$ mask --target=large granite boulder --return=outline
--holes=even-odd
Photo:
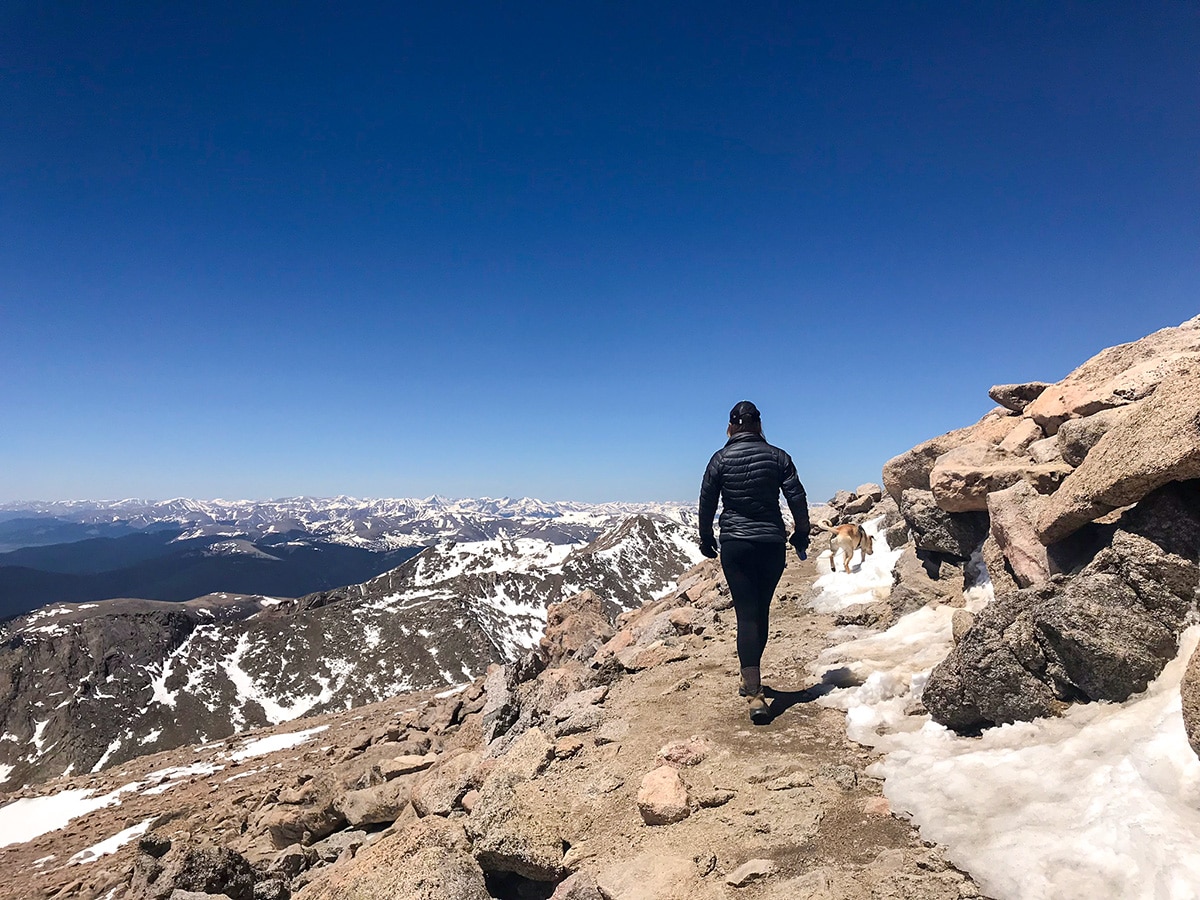
[[[1145,688],[1177,651],[1178,637],[1192,604],[1200,572],[1200,481],[1169,485],[1153,493],[1109,528],[1107,542],[1074,578],[1059,577],[1000,597],[982,610],[946,659],[933,670],[922,699],[935,720],[957,731],[968,732],[992,725],[1055,714],[1068,702],[1094,700],[1121,701]]]
[[[423,819],[406,829],[386,835],[376,842],[363,848],[352,860],[331,867],[327,877],[305,888],[302,895],[307,900],[433,900],[491,900],[482,871],[472,856],[462,823],[431,816]]]
[[[1164,378],[1152,395],[1102,436],[1083,461],[1048,500],[1039,515],[1038,532],[1043,544],[1057,543],[1083,525],[1121,507],[1133,504],[1161,485],[1200,477],[1200,363],[1175,368]]]
[[[562,862],[565,850],[562,812],[547,803],[540,787],[510,773],[501,777],[489,777],[485,783],[466,823],[467,830],[473,839],[473,854],[483,870],[492,873],[511,873],[533,881],[556,883],[567,874]]]
[[[1066,378],[1046,389],[1024,409],[1024,414],[1035,419],[1048,434],[1054,434],[1062,424],[1070,419],[1091,415],[1102,410],[1129,404],[1152,394],[1164,378],[1183,361],[1200,361],[1200,315],[1174,328],[1163,329],[1134,342],[1107,348],[1070,373]]]
[[[1025,456],[1007,453],[996,446],[973,442],[951,450],[937,459],[930,473],[930,486],[937,504],[948,512],[984,511],[988,508],[987,496],[990,492],[1002,490],[1020,481],[1026,481],[1035,487],[1038,493],[1051,493],[1071,471],[1071,467],[1062,462],[1040,464]]]
[[[956,430],[924,442],[891,459],[884,465],[882,473],[884,489],[897,503],[901,502],[903,492],[908,489],[929,490],[929,475],[937,458],[957,447],[973,441],[984,443],[999,444],[1020,423],[1020,417],[1003,408],[998,408],[987,413],[974,425]]]
[[[957,513],[949,512],[938,506],[930,490],[906,489],[901,496],[900,511],[913,533],[917,549],[933,551],[959,559],[967,559],[988,535],[988,518],[986,512],[973,512]]]

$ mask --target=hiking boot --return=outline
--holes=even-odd
[[[759,667],[749,667],[740,669],[740,678],[738,696],[749,698],[761,692],[760,671]]]
[[[749,698],[748,702],[750,719],[753,724],[758,725],[763,725],[768,724],[771,720],[771,715],[765,698],[761,690]]]

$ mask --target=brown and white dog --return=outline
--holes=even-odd
[[[831,571],[836,571],[836,554],[840,550],[843,554],[845,572],[849,574],[851,558],[856,549],[860,549],[862,553],[862,562],[866,556],[873,552],[873,538],[859,526],[854,524],[846,524],[835,526],[830,525],[827,521],[817,521],[817,526],[821,529],[830,533],[830,548],[831,554],[830,561]]]

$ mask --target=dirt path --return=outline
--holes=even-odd
[[[587,740],[579,754],[543,775],[544,816],[568,809],[580,842],[571,844],[575,865],[598,872],[601,886],[621,900],[740,898],[856,900],[863,898],[953,898],[981,896],[969,878],[946,864],[938,847],[925,847],[912,827],[890,814],[879,783],[863,772],[878,757],[847,739],[843,713],[817,704],[809,667],[824,646],[834,621],[801,605],[816,575],[814,563],[791,560],[777,591],[763,673],[776,717],[767,727],[750,724],[745,700],[736,695],[738,681],[732,609],[719,612],[721,624],[703,637],[688,637],[688,658],[629,674],[615,682],[603,705],[610,734],[628,728],[617,743],[596,745]],[[637,811],[636,798],[643,776],[658,764],[656,757],[663,745],[696,737],[698,747],[710,747],[701,763],[680,768],[682,777],[701,804],[687,819],[672,825],[646,826]],[[739,888],[728,883],[728,876],[752,858],[772,861],[775,872]]]

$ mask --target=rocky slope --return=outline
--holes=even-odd
[[[699,557],[692,529],[656,515],[627,517],[590,544],[576,546],[529,538],[437,545],[394,570],[365,583],[292,600],[217,596],[179,605],[126,599],[79,605],[54,604],[0,627],[0,784],[22,784],[54,775],[95,771],[156,750],[224,737],[245,729],[369,703],[400,693],[467,683],[493,663],[509,661],[535,644],[545,625],[547,606],[590,585],[612,615],[657,596]]]
[[[975,884],[891,814],[877,782],[865,773],[874,755],[847,741],[842,714],[812,702],[833,687],[807,674],[835,621],[794,602],[808,593],[816,566],[791,559],[781,587],[766,659],[774,721],[763,729],[749,726],[736,686],[733,615],[717,563],[701,563],[669,595],[610,621],[598,596],[587,591],[552,607],[541,648],[507,665],[495,665],[464,691],[448,697],[404,696],[355,710],[315,717],[289,736],[277,729],[143,758],[99,774],[63,780],[18,794],[28,816],[41,815],[38,796],[74,790],[77,816],[70,826],[0,850],[4,870],[14,874],[0,890],[3,897],[211,898],[358,898],[555,898],[561,900],[657,900],[719,898],[954,898],[980,896]]]

